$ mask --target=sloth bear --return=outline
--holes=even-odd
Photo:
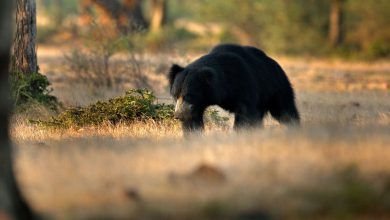
[[[250,127],[262,124],[263,117],[268,111],[277,120],[281,123],[289,125],[298,125],[300,118],[295,103],[294,91],[285,73],[277,62],[270,58],[262,51],[254,47],[248,46],[242,46],[231,44],[223,44],[215,47],[207,54],[194,61],[184,68],[174,63],[170,69],[169,76],[170,92],[176,102],[174,116],[181,121],[184,131],[202,130],[204,126],[203,121],[203,114],[206,108],[211,105],[217,105],[226,110],[235,114],[234,128]]]

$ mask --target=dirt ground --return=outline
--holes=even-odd
[[[302,118],[302,126],[298,129],[285,128],[268,116],[264,128],[235,133],[231,128],[233,122],[231,116],[226,126],[209,125],[204,134],[183,139],[179,123],[136,123],[132,125],[108,125],[78,129],[56,130],[38,127],[27,122],[26,116],[13,118],[11,134],[16,146],[16,158],[17,176],[28,199],[36,211],[46,218],[63,219],[354,219],[383,219],[390,218],[390,124],[390,61],[360,62],[303,58],[276,57],[288,75],[296,91],[298,108]],[[47,75],[52,84],[54,94],[67,106],[85,105],[94,101],[119,95],[132,86],[129,79],[123,76],[115,88],[98,91],[78,83],[73,78],[78,75],[69,71],[63,57],[63,50],[56,48],[38,48],[40,71]],[[167,89],[166,72],[173,61],[184,65],[199,55],[189,54],[146,54],[136,56],[140,71],[147,75],[150,85],[162,102],[171,102]],[[124,65],[125,59],[120,55],[113,58],[113,65]]]

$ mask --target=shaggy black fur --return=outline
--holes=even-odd
[[[229,44],[223,44],[215,47],[208,53],[184,68],[174,64],[171,68],[169,74],[170,89],[171,94],[176,100],[181,96],[186,103],[191,105],[190,111],[186,112],[184,117],[179,117],[183,123],[183,129],[188,130],[203,129],[203,113],[206,108],[211,105],[217,105],[235,114],[235,122],[234,127],[239,128],[245,126],[251,126],[260,125],[265,114],[269,111],[273,117],[281,123],[288,124],[299,124],[300,117],[296,107],[294,93],[291,85],[285,73],[277,62],[270,58],[262,51],[254,47]]]

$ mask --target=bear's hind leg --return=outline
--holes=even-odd
[[[234,129],[239,130],[237,129],[248,128],[258,127],[262,126],[262,121],[264,114],[265,113],[260,113],[254,109],[249,109],[245,107],[242,107],[239,111],[235,112],[235,118],[234,125]]]
[[[300,116],[295,104],[294,97],[292,96],[286,96],[282,98],[277,98],[272,101],[269,107],[269,111],[273,117],[277,120],[282,124],[288,125],[291,126],[299,126],[300,122]]]

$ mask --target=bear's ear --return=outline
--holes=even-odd
[[[176,64],[173,64],[170,69],[169,72],[169,73],[168,77],[170,86],[172,87],[172,85],[177,74],[182,71],[184,70],[184,68]]]

